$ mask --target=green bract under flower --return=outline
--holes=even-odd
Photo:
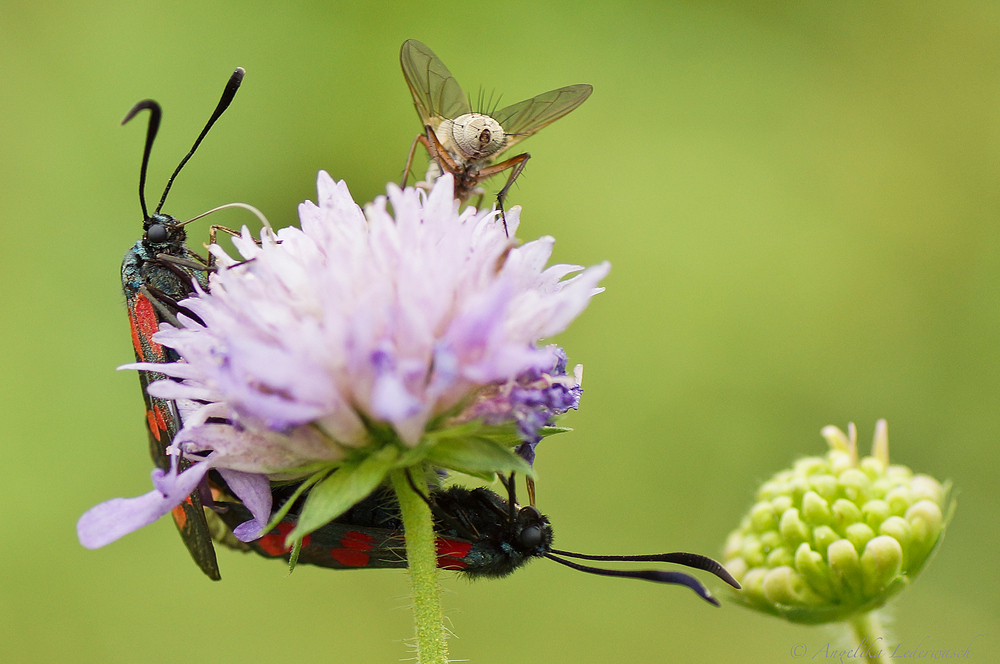
[[[727,541],[724,552],[725,566],[743,586],[736,599],[746,606],[796,622],[813,624],[844,620],[879,607],[913,580],[940,541],[951,509],[944,509],[949,489],[930,476],[914,473],[906,466],[889,464],[887,427],[884,419],[877,423],[872,455],[858,459],[854,424],[849,425],[849,436],[831,425],[821,431],[832,449],[823,457],[805,457],[764,483],[757,492],[756,502]]]

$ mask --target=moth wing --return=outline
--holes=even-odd
[[[508,138],[503,149],[505,150],[569,113],[583,103],[592,94],[593,88],[590,84],[577,84],[550,91],[521,102],[506,107],[498,111],[494,117],[501,125]]]
[[[221,579],[210,530],[197,489],[172,511],[172,515],[185,545],[197,565],[212,581]],[[147,416],[146,420],[150,453],[157,466],[164,470],[170,469],[170,461],[165,450],[180,428],[179,416],[174,402],[149,396],[147,392],[148,385],[152,382],[167,377],[157,373],[141,371],[139,375]],[[144,295],[126,285],[125,290],[133,336],[134,351],[138,361],[163,363],[171,361],[168,351],[150,338],[160,322],[153,307]],[[185,460],[179,465],[182,471],[191,465]]]
[[[469,103],[462,89],[443,62],[424,43],[411,39],[403,43],[400,54],[402,70],[422,123],[436,129],[444,119],[453,119],[472,111]]]

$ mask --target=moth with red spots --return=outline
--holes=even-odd
[[[497,578],[507,576],[534,558],[547,558],[584,572],[687,586],[705,600],[717,606],[718,602],[699,580],[685,573],[655,570],[619,570],[590,567],[566,560],[560,556],[589,560],[628,562],[661,562],[678,564],[709,572],[736,588],[741,587],[719,562],[707,557],[683,552],[634,556],[595,556],[552,549],[553,533],[549,519],[533,506],[518,506],[513,495],[513,479],[506,480],[509,496],[507,500],[486,488],[469,489],[455,486],[433,491],[423,496],[434,514],[439,568],[458,571],[471,577]],[[337,518],[303,538],[297,562],[337,569],[403,568],[407,566],[404,534],[397,501],[392,490],[379,489]],[[291,549],[284,541],[297,522],[296,503],[272,532],[249,544],[255,552],[265,557],[290,559]],[[231,529],[251,518],[249,511],[239,503],[218,503],[228,509],[219,515]]]
[[[151,338],[163,321],[175,322],[178,311],[198,319],[179,302],[194,292],[194,282],[208,291],[208,261],[186,247],[184,223],[160,211],[174,180],[214,123],[228,107],[242,82],[245,71],[238,67],[229,79],[217,108],[189,152],[172,174],[153,214],[148,213],[145,198],[145,180],[151,148],[156,136],[162,114],[159,104],[152,100],[144,100],[135,105],[121,123],[126,123],[144,109],[150,113],[140,175],[139,190],[143,218],[144,234],[124,256],[121,271],[123,288],[130,321],[133,345],[137,362],[166,363],[178,361],[179,357],[174,350],[162,346]],[[156,372],[140,371],[139,376],[145,403],[150,454],[157,466],[168,471],[171,462],[166,450],[182,424],[174,401],[149,396],[147,392],[149,384],[167,377]],[[214,580],[221,579],[202,499],[197,489],[172,512],[182,538],[195,561],[205,574]],[[181,471],[190,465],[186,460],[180,460]]]

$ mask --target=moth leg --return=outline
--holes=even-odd
[[[218,243],[217,238],[218,232],[220,231],[233,237],[242,237],[242,232],[220,225],[212,224],[209,229],[209,241],[208,246],[214,245]],[[209,250],[208,255],[209,257],[207,262],[209,269],[214,271],[215,267],[215,257]],[[256,238],[252,238],[257,245],[261,245],[262,241]]]
[[[190,267],[189,263],[196,269],[200,271],[206,270],[208,263],[194,252],[189,252],[199,260],[197,261],[192,261],[167,254],[157,254],[154,261],[148,261],[149,264],[164,268],[173,274],[179,279],[181,283],[186,284],[190,283],[191,275],[184,271],[181,267]],[[189,287],[187,292],[192,293],[193,289]]]
[[[199,271],[213,271],[208,265],[199,262],[167,254],[160,253],[156,255],[157,260],[166,263],[170,263],[179,267]]]
[[[509,478],[505,477],[503,473],[497,473],[500,480],[507,490],[508,494],[508,522],[512,524],[516,523],[517,511],[516,491],[515,478],[515,472],[511,471]]]
[[[164,293],[160,290],[153,286],[142,285],[138,291],[145,296],[163,320],[178,328],[183,327],[176,317],[176,314],[182,313],[202,325],[205,325],[198,315],[181,305],[178,301]]]
[[[210,226],[209,233],[209,245],[217,244],[217,235],[219,231],[221,231],[233,237],[241,237],[241,232],[221,225],[214,224]],[[254,240],[259,244],[260,240]]]
[[[416,485],[410,472],[409,467],[404,471],[411,488],[428,506],[434,516],[440,521],[457,532],[461,536],[471,540],[477,539],[479,534],[471,531],[467,528],[459,521],[455,519],[445,512],[435,503],[430,500]]]

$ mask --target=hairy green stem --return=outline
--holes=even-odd
[[[874,612],[857,614],[850,622],[855,638],[858,645],[857,655],[865,662],[880,663],[884,661],[886,657],[880,657],[880,651],[885,649],[887,645],[882,633],[882,626]]]
[[[412,587],[417,644],[417,664],[445,664],[449,661],[438,578],[436,540],[432,515],[424,500],[414,492],[407,479],[405,470],[396,470],[391,475],[394,489],[398,498],[405,532],[407,558]],[[411,469],[416,477],[423,477],[423,471],[418,467]]]

